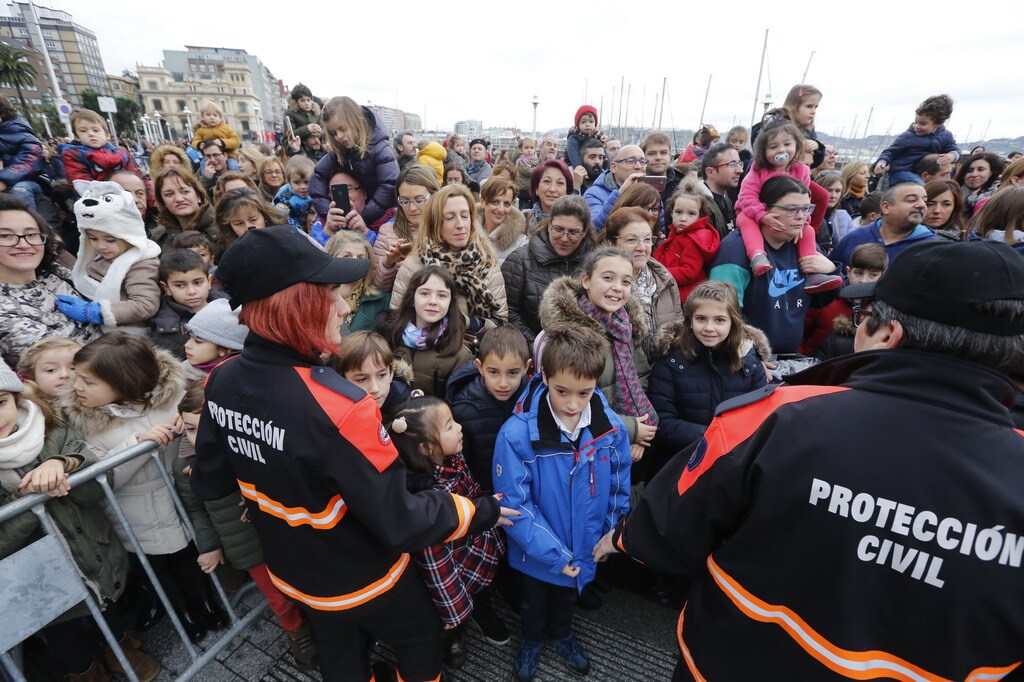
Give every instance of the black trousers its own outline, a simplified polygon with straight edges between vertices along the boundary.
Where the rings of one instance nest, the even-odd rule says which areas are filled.
[[[443,661],[443,629],[438,614],[417,571],[410,566],[392,589],[365,605],[344,611],[323,611],[310,608],[300,603],[310,622],[317,649],[317,661],[324,682],[363,682],[371,679],[369,649],[373,639],[379,639],[389,644],[395,652],[399,674],[404,682],[427,682],[439,679]]]
[[[47,646],[47,655],[56,661],[65,674],[80,674],[86,672],[96,659],[96,655],[101,645],[107,644],[90,616],[84,616],[49,625],[41,631],[41,635]],[[125,633],[125,620],[119,606],[113,602],[106,602],[103,615],[115,639],[119,642]]]
[[[578,594],[575,588],[554,585],[521,573],[520,597],[521,601],[521,624],[524,639],[534,642],[543,642],[547,639],[563,639],[571,634],[571,623]]]

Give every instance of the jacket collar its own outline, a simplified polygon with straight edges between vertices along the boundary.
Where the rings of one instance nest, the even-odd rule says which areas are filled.
[[[536,449],[565,449],[566,443],[562,439],[562,434],[548,406],[547,396],[548,388],[543,382],[542,374],[538,372],[531,379],[515,408],[514,415],[527,421],[532,445]],[[595,389],[590,401],[591,413],[591,422],[588,428],[593,441],[614,430],[606,411],[599,389]]]
[[[290,347],[268,340],[250,331],[247,337],[241,354],[243,359],[250,360],[256,362],[276,365],[310,367],[321,366],[326,364],[317,357],[305,355]]]
[[[914,350],[895,349],[867,351],[830,360],[787,378],[785,383],[793,385],[825,385],[842,386],[934,404],[1013,427],[1009,412],[1019,391],[1007,376],[976,363],[934,353]]]

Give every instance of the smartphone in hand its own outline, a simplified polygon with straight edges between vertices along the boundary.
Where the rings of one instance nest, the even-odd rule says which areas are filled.
[[[667,185],[667,176],[658,176],[646,175],[640,181],[651,186],[659,192],[663,192]]]
[[[352,211],[349,196],[348,185],[345,183],[340,183],[331,186],[330,188],[332,199],[336,207],[342,210],[345,215]]]

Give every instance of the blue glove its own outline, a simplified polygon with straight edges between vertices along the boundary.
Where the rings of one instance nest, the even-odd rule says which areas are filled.
[[[65,295],[58,295],[56,303],[58,310],[73,320],[84,323],[90,323],[98,325],[103,323],[100,303],[87,301],[76,297]]]

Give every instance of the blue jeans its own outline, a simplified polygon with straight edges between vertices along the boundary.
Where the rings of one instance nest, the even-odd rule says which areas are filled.
[[[43,191],[40,185],[34,181],[24,180],[16,183],[10,190],[11,194],[24,202],[30,209],[37,209],[36,196],[43,195]]]

